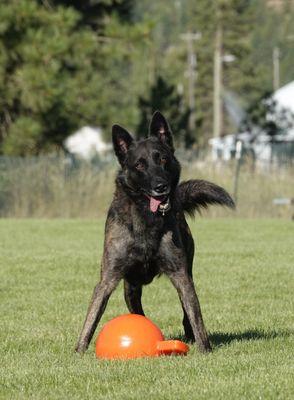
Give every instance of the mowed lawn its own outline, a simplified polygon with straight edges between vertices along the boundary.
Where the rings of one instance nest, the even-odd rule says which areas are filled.
[[[0,399],[241,399],[294,399],[294,273],[294,222],[283,220],[198,219],[190,224],[197,243],[197,259],[194,265],[194,274],[204,318],[214,349],[212,354],[203,357],[193,345],[187,357],[165,357],[127,361],[98,361],[94,355],[94,342],[83,357],[74,353],[74,348],[86,311],[93,288],[98,278],[103,242],[103,221],[59,220],[0,220],[0,298],[1,306]],[[182,332],[182,315],[176,292],[166,277],[160,277],[144,289],[143,300],[146,315],[159,325],[167,338],[180,336]],[[121,284],[110,300],[99,329],[104,322],[126,311]]]

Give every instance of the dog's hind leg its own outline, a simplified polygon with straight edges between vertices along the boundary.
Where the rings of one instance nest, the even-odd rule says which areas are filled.
[[[142,287],[141,285],[137,285],[135,286],[131,284],[126,280],[124,280],[124,295],[127,306],[130,312],[136,314],[145,315],[142,306],[141,301],[142,291]]]
[[[86,351],[92,338],[98,323],[99,322],[106,307],[109,298],[111,294],[117,286],[120,280],[120,276],[113,276],[110,280],[102,278],[101,282],[97,284],[94,290],[90,304],[88,309],[87,314],[80,336],[75,350],[80,353],[82,353]]]

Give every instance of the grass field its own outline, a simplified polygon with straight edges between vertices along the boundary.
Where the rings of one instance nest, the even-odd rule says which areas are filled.
[[[130,361],[101,362],[95,359],[93,342],[85,356],[81,357],[72,351],[84,318],[90,295],[97,278],[103,238],[103,221],[53,220],[0,220],[1,344],[0,399],[184,399],[294,399],[294,350],[293,299],[294,289],[293,222],[282,220],[198,219],[190,224],[197,239],[197,262],[193,268],[205,320],[214,349],[212,354],[203,357],[193,346],[187,357],[171,357]],[[181,312],[176,293],[167,279],[163,276],[144,289],[143,299],[146,315],[161,327],[166,337],[176,337],[182,333]],[[102,323],[125,311],[121,285],[110,300]]]

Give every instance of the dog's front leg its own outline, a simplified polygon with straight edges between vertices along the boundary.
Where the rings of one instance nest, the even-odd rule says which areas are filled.
[[[188,274],[185,268],[181,268],[180,270],[175,271],[171,271],[167,274],[170,277],[171,281],[177,290],[182,304],[185,311],[190,322],[196,342],[201,352],[209,352],[212,350],[204,324],[202,317],[199,301],[197,296],[192,278]]]
[[[85,321],[76,347],[76,352],[82,353],[86,351],[92,338],[98,323],[102,316],[106,306],[109,298],[111,294],[117,286],[122,276],[114,274],[110,277],[107,275],[102,277],[101,281],[96,286],[94,290]]]

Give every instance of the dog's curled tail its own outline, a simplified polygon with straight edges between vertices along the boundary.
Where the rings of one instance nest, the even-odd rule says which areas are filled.
[[[188,180],[188,181],[181,182],[177,188],[177,196],[182,206],[183,210],[192,216],[193,216],[197,210],[199,212],[202,208],[206,208],[210,205],[216,204],[229,207],[231,208],[235,208],[235,204],[233,200],[229,194],[221,187],[210,182],[203,180]]]

